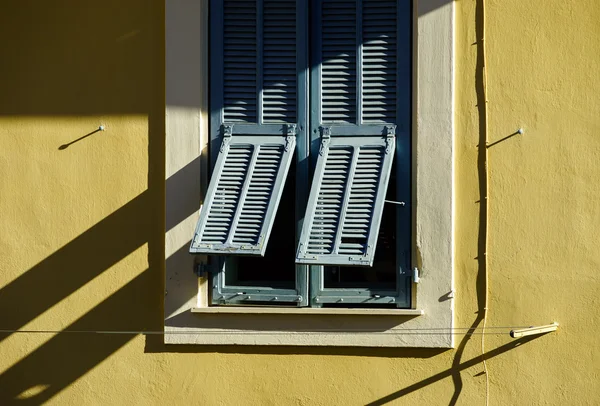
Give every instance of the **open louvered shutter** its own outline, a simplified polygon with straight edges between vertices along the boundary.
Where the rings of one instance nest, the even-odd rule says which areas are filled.
[[[286,178],[295,150],[296,137],[304,132],[304,126],[298,125],[306,114],[297,106],[306,104],[306,99],[299,96],[302,92],[296,73],[306,62],[299,55],[296,0],[212,0],[211,5],[211,150],[212,175],[190,250],[194,253],[229,255],[264,255]]]
[[[295,137],[242,136],[234,137],[228,135],[222,144],[197,227],[190,251],[194,253],[264,255],[268,239],[273,223],[291,161],[295,145]]]
[[[325,138],[319,153],[297,255],[297,262],[308,264],[347,265],[372,266],[383,206],[393,160],[395,139],[392,132],[386,136],[370,137],[337,137]]]
[[[399,72],[398,51],[399,3],[405,9],[409,2],[405,0],[315,0],[313,18],[315,28],[312,57],[315,62],[311,74],[311,102],[314,106],[311,118],[311,133],[321,134],[321,140],[310,195],[298,248],[296,262],[306,264],[372,266],[386,192],[396,151],[396,129],[399,124],[398,81]],[[406,128],[401,126],[401,130],[407,135]]]

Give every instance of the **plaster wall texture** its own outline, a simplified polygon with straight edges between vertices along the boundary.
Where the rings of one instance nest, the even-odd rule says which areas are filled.
[[[160,1],[44,2],[8,0],[0,5],[0,75],[0,321],[0,330],[162,330],[164,285],[165,241],[165,189],[176,185],[178,169],[165,184],[164,2]],[[489,249],[490,297],[488,326],[536,325],[559,321],[560,331],[530,340],[515,342],[507,334],[486,336],[491,404],[596,404],[600,394],[600,356],[596,350],[600,328],[598,305],[600,250],[596,247],[600,225],[600,164],[600,74],[600,4],[596,1],[490,0],[486,1],[489,132],[489,150]],[[428,404],[484,404],[485,378],[482,373],[480,336],[457,335],[454,350],[339,348],[165,346],[160,336],[149,334],[113,335],[65,333],[57,334],[0,333],[0,404],[221,404]],[[481,1],[456,0],[456,205],[456,327],[469,327],[477,322],[481,304],[480,246],[481,130]],[[182,108],[200,108],[198,99],[173,102]],[[102,125],[107,128],[62,148]],[[173,218],[166,225],[174,227],[187,218]],[[522,126],[526,132],[505,139]]]

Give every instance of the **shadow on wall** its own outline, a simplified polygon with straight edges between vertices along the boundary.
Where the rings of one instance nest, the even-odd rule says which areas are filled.
[[[452,367],[421,381],[400,390],[377,400],[368,404],[368,406],[377,406],[384,405],[441,380],[448,377],[452,376],[454,381],[454,375],[459,374],[464,370],[481,363],[481,357],[476,357],[467,361],[455,363],[454,361]],[[526,337],[508,343],[493,350],[487,352],[481,356],[490,359],[495,357],[533,340],[538,337]],[[450,401],[450,405],[456,404],[457,394],[455,393]]]
[[[46,2],[10,0],[2,3],[0,18],[0,34],[5,39],[0,45],[3,57],[0,72],[7,80],[0,84],[0,116],[31,117],[68,117],[106,115],[140,115],[148,117],[148,147],[147,190],[0,289],[0,330],[18,330],[142,246],[148,244],[149,268],[64,330],[156,330],[162,328],[162,307],[164,271],[164,159],[164,1],[131,0],[125,3],[117,0],[72,2],[64,0]],[[130,335],[77,335],[67,333],[55,335],[0,375],[0,404],[41,404],[70,385],[134,337]],[[50,154],[76,154],[78,149],[57,146]],[[28,399],[21,399],[20,394],[33,388],[43,388]],[[95,135],[89,134],[77,142],[90,142]],[[1,346],[10,333],[0,333]],[[188,165],[198,170],[199,162],[193,162]]]
[[[178,188],[197,178],[200,166],[199,159],[192,162],[164,182],[165,151],[164,146],[164,2],[160,0],[81,2],[76,5],[65,0],[51,3],[24,0],[8,2],[0,16],[0,35],[4,38],[15,38],[13,33],[20,32],[19,40],[2,42],[4,61],[0,68],[3,77],[12,78],[10,83],[3,82],[0,115],[13,116],[67,116],[109,114],[148,114],[148,189],[10,283],[0,290],[0,329],[18,330],[146,243],[149,249],[148,268],[98,305],[0,375],[0,404],[40,404],[52,398],[134,338],[138,334],[83,334],[75,331],[161,331],[163,327],[165,203],[165,188]],[[146,335],[146,352],[270,354],[353,355],[379,357],[428,358],[439,354],[444,350],[426,349],[378,349],[271,347],[165,346],[161,335]],[[457,398],[461,388],[460,371],[478,363],[480,359],[460,361],[466,338],[459,345],[452,368],[384,397],[372,404],[382,404],[453,375]],[[168,231],[200,207],[181,207],[166,218]],[[485,357],[497,356],[527,341],[522,339],[491,351]],[[422,13],[445,4],[448,0],[420,1],[427,6]],[[32,388],[44,388],[25,400],[19,396]],[[185,246],[166,261],[171,261],[188,254]],[[187,105],[201,102],[192,97],[182,101]],[[11,334],[0,332],[0,345]],[[18,312],[8,312],[16,303],[20,303]],[[476,285],[481,292],[480,277]],[[479,315],[472,326],[478,326]],[[478,298],[481,307],[481,293]]]
[[[96,2],[90,0],[74,3],[67,0],[40,2],[33,0],[7,0],[2,2],[2,11],[0,15],[0,34],[4,39],[1,44],[3,59],[0,69],[3,78],[10,78],[1,84],[0,115],[38,115],[42,116],[63,115],[71,116],[105,114],[147,114],[154,107],[156,83],[164,62],[157,59],[164,43],[162,12],[164,1],[131,0],[126,5],[116,0]]]

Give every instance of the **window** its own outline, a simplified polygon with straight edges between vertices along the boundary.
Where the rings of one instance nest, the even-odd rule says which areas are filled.
[[[215,58],[208,53],[208,0],[195,1],[166,2],[166,207],[167,229],[165,241],[166,262],[165,343],[210,344],[452,347],[453,334],[415,334],[417,330],[447,329],[453,326],[453,70],[454,13],[452,2],[432,0],[401,0],[392,3],[399,8],[411,6],[412,39],[404,45],[412,47],[412,71],[404,78],[412,88],[412,98],[395,98],[407,108],[396,110],[395,122],[389,119],[390,106],[382,103],[383,121],[362,123],[381,126],[381,133],[369,134],[357,124],[364,104],[347,104],[348,94],[358,101],[361,87],[352,86],[348,69],[331,68],[332,79],[342,81],[341,94],[330,93],[337,88],[315,87],[319,66],[334,66],[338,59],[319,58],[328,34],[335,45],[343,44],[343,26],[352,18],[336,12],[339,24],[311,2],[310,16],[307,7],[296,10],[296,55],[308,55],[296,73],[296,110],[284,109],[284,118],[274,106],[265,122],[235,121],[234,114],[259,114],[260,104],[244,103],[232,107],[226,121],[223,116],[220,133],[209,122],[209,84],[213,84]],[[298,250],[307,218],[317,214],[314,202],[319,196],[317,179],[324,178],[328,162],[319,163],[319,152],[325,138],[338,156],[353,145],[336,144],[341,141],[364,142],[366,136],[376,136],[383,144],[389,135],[395,130],[395,151],[384,200],[405,201],[413,218],[406,218],[408,232],[403,234],[398,217],[390,219],[388,206],[394,215],[403,209],[385,203],[372,267],[359,267],[334,262],[331,256],[316,263],[302,263]],[[255,149],[266,137],[279,163],[289,160],[287,175],[278,169],[269,190],[272,195],[281,194],[272,215],[261,215],[261,227],[271,227],[267,246],[246,243],[244,249],[264,251],[264,256],[208,254],[188,255],[191,240],[199,215],[191,210],[203,199],[205,208],[209,194],[199,192],[203,177],[217,170],[218,152],[226,136],[224,125],[232,125],[228,148],[249,148],[259,161]],[[254,24],[233,24],[234,30],[261,29],[286,26],[291,2],[262,1],[262,14],[254,13]],[[408,275],[398,277],[398,262],[402,258],[421,269],[421,284],[411,286]],[[336,109],[326,111],[348,113],[333,122],[315,121],[319,101]],[[378,299],[395,297],[396,303],[367,303],[368,308],[339,294],[343,291]],[[209,260],[216,279],[196,278],[194,263]],[[268,87],[268,71],[254,80],[263,80],[263,100],[277,101],[277,87]],[[411,144],[412,156],[410,163],[399,161],[399,151]],[[295,132],[296,145],[291,156],[285,156],[286,140]],[[256,36],[263,44],[251,46],[262,50],[261,61],[269,48],[267,38]],[[364,246],[364,237],[347,237],[344,243]],[[325,1],[337,10],[354,1]],[[413,128],[407,128],[397,111],[410,116]],[[406,238],[406,252],[395,248],[395,243]],[[267,295],[278,296],[276,305],[271,307]],[[255,140],[237,142],[244,132]],[[353,71],[369,77],[359,63]],[[227,294],[216,302],[215,288]],[[407,284],[406,290],[397,289],[402,277]],[[280,300],[279,293],[291,294],[290,300]],[[214,9],[210,17],[211,29],[215,27]],[[257,24],[256,15],[263,15],[263,24]],[[257,132],[276,128],[276,134]],[[365,4],[354,9],[363,15]],[[381,1],[362,0],[367,6]],[[285,41],[288,36],[281,34],[275,38]],[[212,290],[212,304],[205,301]],[[278,69],[277,76],[291,71]],[[288,106],[289,97],[279,97]],[[301,18],[313,25],[297,23]],[[215,94],[210,90],[211,108]],[[213,74],[208,81],[209,63]],[[357,39],[363,47],[368,41]],[[384,292],[379,298],[371,293]],[[285,55],[277,48],[277,57]],[[317,33],[325,39],[319,43]],[[216,73],[226,75],[225,68]],[[248,4],[241,0],[236,5]]]
[[[410,167],[411,7],[408,1],[382,0],[221,0],[211,2],[210,150],[212,175],[190,252],[210,255],[213,280],[212,305],[233,305],[410,307]],[[384,202],[403,201],[404,205]]]

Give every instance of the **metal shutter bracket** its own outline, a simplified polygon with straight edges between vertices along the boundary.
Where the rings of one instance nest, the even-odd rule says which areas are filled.
[[[296,124],[286,125],[286,140],[284,148],[285,152],[289,152],[292,147],[295,146],[295,139],[297,132],[297,126]]]
[[[322,126],[320,127],[321,139],[322,137],[319,153],[320,156],[324,155],[325,151],[329,145],[330,144],[331,136],[331,127],[326,126]]]
[[[392,150],[392,146],[394,145],[393,140],[395,138],[396,132],[396,125],[392,125],[390,126],[386,126],[385,128],[386,140],[386,147],[385,151],[387,155],[388,154],[393,151]]]

